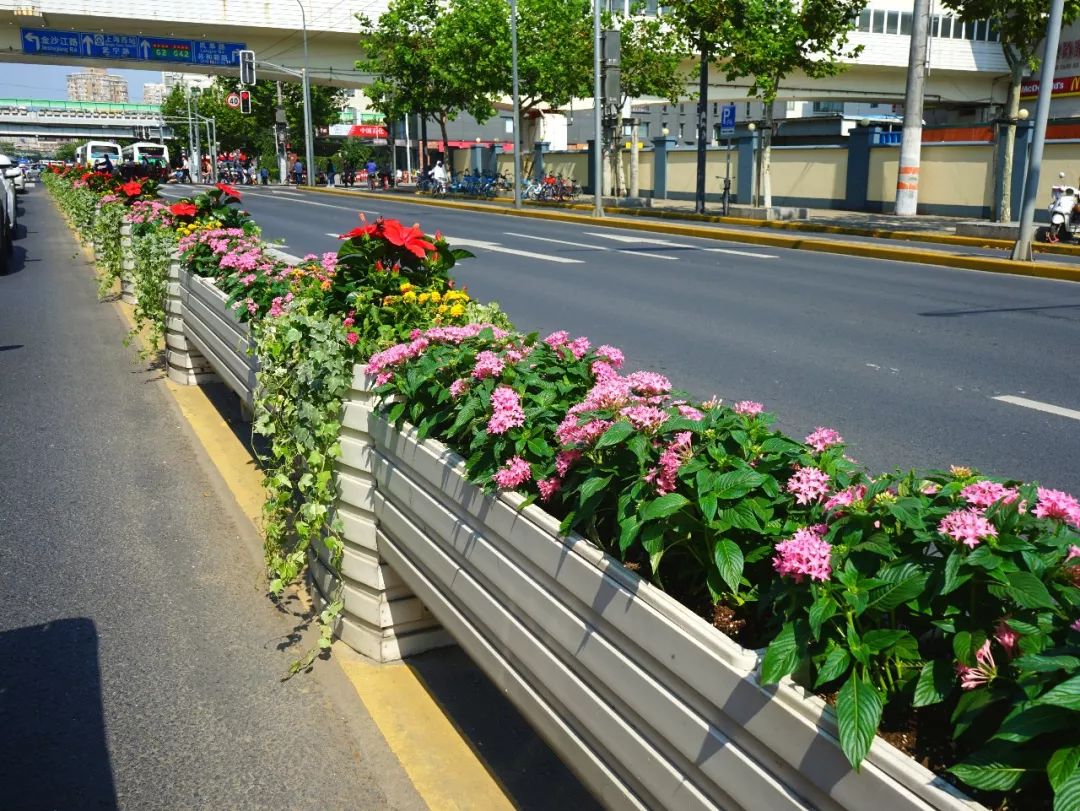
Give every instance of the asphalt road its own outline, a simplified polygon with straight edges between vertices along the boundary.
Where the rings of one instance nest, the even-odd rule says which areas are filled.
[[[425,808],[340,672],[330,663],[284,683],[280,677],[304,647],[288,641],[300,618],[274,611],[262,589],[259,540],[198,451],[178,409],[132,349],[121,345],[126,330],[113,307],[96,302],[93,273],[41,188],[24,197],[21,221],[30,231],[17,245],[11,274],[0,278],[0,683],[0,807],[17,811],[44,809],[266,809]]]
[[[781,428],[800,437],[821,424],[837,428],[849,442],[850,454],[873,470],[967,464],[990,474],[1037,480],[1047,485],[1080,492],[1080,377],[1076,355],[1080,347],[1080,284],[689,238],[420,206],[389,198],[373,200],[260,188],[245,192],[244,202],[269,239],[282,239],[294,255],[335,249],[336,235],[356,226],[358,210],[419,222],[430,232],[438,229],[477,256],[457,266],[456,275],[480,299],[498,301],[521,329],[544,331],[563,329],[624,348],[631,366],[656,369],[696,396],[759,400],[778,414]],[[188,190],[169,186],[166,193],[179,196]]]

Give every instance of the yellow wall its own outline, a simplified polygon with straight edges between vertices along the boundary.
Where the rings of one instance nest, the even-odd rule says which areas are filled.
[[[1074,143],[1046,143],[1044,150],[1044,155],[1040,178],[1040,190],[1037,196],[1037,205],[1045,205],[1050,195],[1050,187],[1057,184],[1080,185],[1080,163],[1077,159],[1078,155],[1078,145]],[[1059,172],[1065,172],[1065,179],[1059,178]]]
[[[920,205],[950,205],[972,207],[990,207],[993,200],[993,144],[923,145],[921,152],[918,201]],[[868,200],[887,203],[895,201],[899,153],[899,148],[874,148],[871,153],[868,193]]]
[[[772,193],[774,197],[831,200],[843,200],[846,195],[847,163],[847,150],[843,148],[801,148],[783,148],[771,150],[770,170]]]

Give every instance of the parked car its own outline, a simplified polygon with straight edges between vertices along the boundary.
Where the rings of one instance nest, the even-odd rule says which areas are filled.
[[[0,169],[0,275],[6,274],[9,266],[10,256],[13,252],[13,242],[15,225],[14,214],[15,208],[14,189],[12,184],[8,183]]]
[[[9,254],[13,249],[12,241],[16,238],[18,231],[15,177],[22,176],[22,170],[13,166],[12,161],[6,155],[0,154],[0,192],[4,196],[5,216],[8,231],[5,246]]]

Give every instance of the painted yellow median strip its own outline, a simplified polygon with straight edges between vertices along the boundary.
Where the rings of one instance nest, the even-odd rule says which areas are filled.
[[[374,664],[337,641],[332,654],[424,802],[434,811],[480,810],[489,811],[509,811],[515,807],[498,781],[432,696],[421,678],[406,663]],[[253,457],[200,386],[180,386],[165,378],[165,385],[246,516],[258,527],[263,503],[262,477]],[[126,323],[133,328],[132,307],[117,300],[118,309]]]

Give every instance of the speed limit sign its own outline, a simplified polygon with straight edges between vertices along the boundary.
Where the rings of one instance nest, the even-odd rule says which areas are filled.
[[[241,104],[241,99],[239,94],[234,92],[227,95],[226,100],[227,106],[234,109],[240,108]]]

